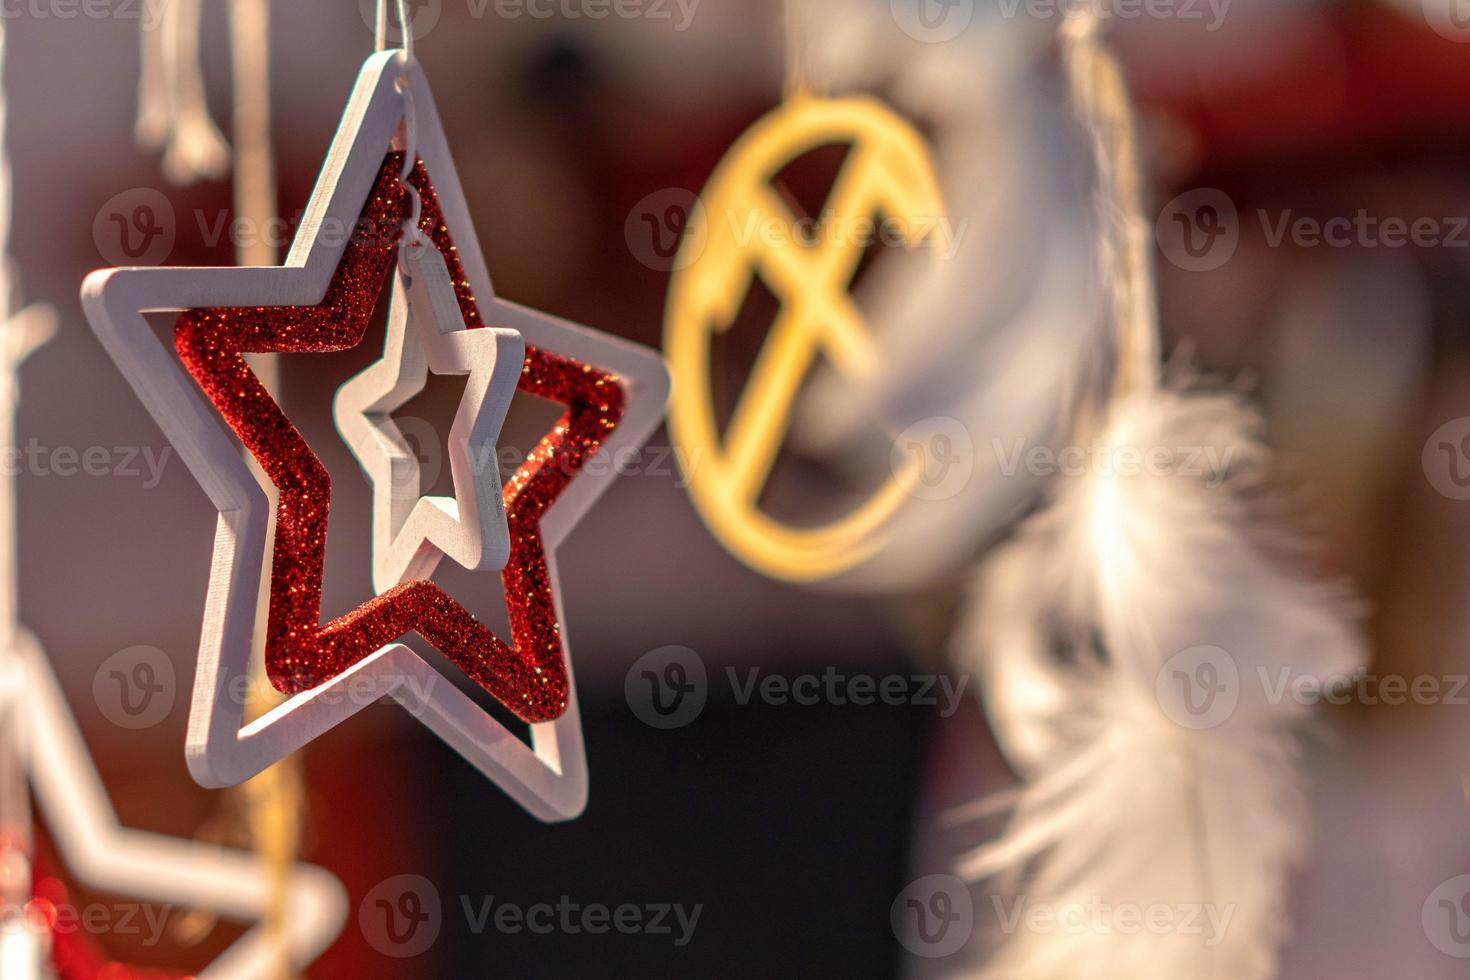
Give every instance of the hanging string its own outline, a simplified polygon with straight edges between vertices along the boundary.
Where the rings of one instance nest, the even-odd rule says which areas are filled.
[[[30,815],[22,742],[25,727],[21,721],[22,668],[14,648],[16,616],[15,594],[13,490],[0,493],[0,536],[0,562],[8,562],[6,582],[0,584],[0,709],[0,896],[7,914],[22,907],[30,897]],[[6,27],[0,18],[0,327],[8,338],[13,302],[9,251],[12,201],[11,176],[8,148],[4,74],[6,58]],[[0,393],[0,430],[13,422],[13,401],[8,390]],[[8,932],[18,924],[0,917],[0,929]],[[13,433],[0,431],[6,445],[13,445]],[[0,384],[9,389],[11,384],[0,374]],[[12,487],[13,481],[5,477],[6,488]],[[9,366],[0,363],[0,372]]]
[[[403,62],[405,66],[413,60],[413,42],[411,22],[408,12],[408,0],[393,0],[397,14],[401,36],[400,49],[403,55]],[[388,0],[377,0],[375,35],[375,51],[381,52],[387,49],[387,38],[389,23]]]
[[[223,177],[230,169],[230,148],[208,111],[199,46],[202,9],[200,0],[160,0],[160,23],[150,26],[145,18],[140,34],[140,72],[135,139],[148,150],[164,149],[162,166],[165,176],[174,183],[184,184]]]
[[[14,551],[13,478],[4,477],[5,489],[0,492],[0,536],[0,562],[7,562],[8,578],[0,586],[0,681],[0,902],[0,947],[23,941],[14,935],[25,928],[20,911],[30,899],[31,822],[24,750],[25,725],[22,718],[23,668],[14,648],[16,617]],[[9,253],[12,198],[4,80],[6,32],[4,21],[0,18],[0,327],[8,339],[13,302]],[[13,445],[13,433],[3,429],[13,426],[14,408],[11,390],[0,392],[0,438]],[[8,364],[0,364],[0,385],[10,388]]]
[[[1161,339],[1150,229],[1144,217],[1144,183],[1137,132],[1138,123],[1120,63],[1100,37],[1099,22],[1091,0],[1074,0],[1060,31],[1073,105],[1089,136],[1097,169],[1100,260],[1099,273],[1112,299],[1117,363],[1111,395],[1115,399],[1154,392],[1162,385]],[[1183,808],[1196,840],[1209,840],[1206,810],[1198,783],[1185,780]],[[1203,895],[1214,894],[1214,875],[1206,847],[1195,851],[1193,871]],[[1213,979],[1218,973],[1216,961],[1203,952],[1197,975]]]
[[[276,184],[270,137],[269,34],[269,0],[232,0],[230,8],[231,63],[234,111],[233,134],[236,151],[234,198],[236,215],[257,232],[238,243],[236,259],[238,265],[269,266],[278,264],[278,245],[262,232],[276,213]],[[302,828],[306,819],[304,781],[299,758],[286,757],[240,787],[251,842],[268,883],[262,926],[272,957],[269,974],[276,980],[289,980],[295,975],[290,952],[291,880],[300,855]],[[264,678],[263,648],[252,662],[250,693],[245,710],[250,721],[272,709],[281,700]],[[278,401],[282,398],[278,356],[271,353],[253,357],[252,369]],[[267,588],[262,590],[255,635],[265,636]],[[277,500],[274,486],[265,479],[272,510]]]
[[[417,190],[409,180],[417,160],[416,151],[417,136],[414,106],[409,74],[414,59],[412,25],[409,17],[407,0],[394,0],[401,34],[399,73],[394,86],[403,99],[402,146],[404,157],[398,180],[409,199],[410,211],[403,225],[403,239],[400,244],[400,261],[407,261],[423,254],[430,241],[419,226],[422,204]],[[377,0],[375,23],[375,52],[387,50],[389,19],[389,0]]]
[[[1099,272],[1110,294],[1117,339],[1117,365],[1114,395],[1154,389],[1161,383],[1160,340],[1151,241],[1144,215],[1144,195],[1135,116],[1118,60],[1100,40],[1098,19],[1089,2],[1080,0],[1068,11],[1060,32],[1073,105],[1092,143],[1098,182],[1097,217],[1101,227]]]
[[[15,482],[13,475],[0,478],[0,902],[0,970],[7,980],[33,980],[44,976],[49,937],[25,919],[32,886],[32,822],[28,784],[28,741],[31,727],[27,715],[25,667],[15,648],[19,636]],[[14,445],[18,366],[30,352],[51,336],[55,328],[55,310],[38,304],[16,312],[18,293],[10,250],[13,206],[13,189],[8,137],[8,104],[5,80],[7,29],[0,18],[0,445]]]
[[[28,866],[31,849],[31,814],[26,786],[24,749],[25,727],[21,720],[22,666],[15,649],[16,622],[15,579],[13,531],[15,527],[15,479],[5,478],[0,500],[0,564],[10,556],[9,576],[0,585],[0,901],[4,901],[4,917],[0,917],[0,928],[7,932],[16,924],[6,920],[9,910],[22,908],[31,896],[31,871]],[[10,315],[15,307],[10,266],[10,153],[7,141],[6,88],[3,77],[6,66],[6,27],[0,18],[0,331],[4,331],[4,341],[10,341]],[[0,363],[0,435],[6,446],[15,444],[12,431],[15,412],[9,363]]]
[[[803,26],[797,8],[799,0],[782,0],[783,4],[785,30],[784,35],[786,62],[786,75],[784,87],[784,95],[787,100],[809,94],[810,90]]]

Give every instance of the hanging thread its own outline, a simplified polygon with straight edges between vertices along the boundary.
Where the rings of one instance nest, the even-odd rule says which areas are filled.
[[[0,971],[7,980],[35,980],[46,975],[44,961],[48,958],[49,936],[28,918],[28,904],[31,898],[33,829],[29,793],[27,670],[15,647],[19,636],[15,480],[10,474],[0,479],[0,902]],[[4,80],[8,52],[5,24],[0,18],[0,445],[15,445],[15,415],[18,398],[17,372],[20,362],[55,331],[55,312],[49,306],[33,305],[17,312],[16,270],[10,253],[13,201],[12,169],[9,153],[7,89]]]
[[[416,163],[416,124],[412,92],[409,83],[409,71],[413,63],[413,35],[407,0],[393,0],[397,14],[401,36],[399,74],[395,81],[395,88],[403,99],[402,148],[404,157],[398,180],[409,199],[410,211],[403,225],[403,238],[400,244],[400,261],[407,261],[424,254],[423,249],[430,242],[419,226],[422,204],[417,190],[408,179]],[[378,0],[376,7],[375,28],[375,52],[382,52],[388,48],[389,0]]]
[[[1117,368],[1114,395],[1157,389],[1161,375],[1161,351],[1150,237],[1144,218],[1144,195],[1135,115],[1118,60],[1100,40],[1098,19],[1088,0],[1081,0],[1070,9],[1061,28],[1064,60],[1076,114],[1088,133],[1098,174],[1097,217],[1101,227],[1100,277],[1109,287],[1117,341]]]
[[[155,151],[163,148],[162,170],[168,180],[180,184],[223,177],[230,170],[230,148],[208,111],[200,54],[200,32],[202,11],[200,0],[161,0],[160,22],[151,28],[145,19],[140,32],[140,72],[135,140],[144,148]]]

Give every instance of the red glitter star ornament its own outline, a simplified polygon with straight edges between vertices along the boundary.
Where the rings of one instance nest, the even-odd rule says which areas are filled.
[[[407,581],[321,626],[320,611],[331,482],[325,468],[246,363],[241,353],[337,351],[358,345],[397,253],[399,230],[411,211],[398,177],[403,154],[388,154],[352,238],[321,304],[309,307],[245,307],[190,310],[178,318],[174,342],[185,365],[279,490],[266,648],[266,668],[279,690],[293,694],[330,680],[380,648],[414,629],[525,722],[551,721],[566,709],[567,684],[557,621],[538,526],[540,518],[621,420],[625,398],[617,376],[534,348],[527,352],[520,390],[567,405],[567,410],[504,490],[511,531],[511,558],[503,575],[514,647],[502,642],[431,580]],[[420,224],[448,265],[466,328],[481,327],[480,314],[421,160],[409,176],[422,201]]]
[[[555,548],[616,475],[615,467],[584,467],[592,452],[615,456],[641,444],[661,422],[668,375],[657,352],[507,302],[494,294],[430,91],[419,68],[387,51],[366,62],[286,263],[279,268],[102,270],[89,276],[81,292],[90,324],[220,513],[185,752],[194,778],[206,787],[238,784],[384,696],[393,697],[532,813],[545,820],[570,819],[586,805],[587,776],[566,622],[556,591]],[[466,329],[489,323],[522,334],[527,354],[519,390],[566,404],[567,412],[504,489],[511,550],[503,576],[511,622],[510,644],[495,638],[439,589],[426,581],[405,582],[324,626],[318,619],[329,488],[319,462],[245,367],[242,352],[334,350],[357,344],[383,278],[392,266],[406,202],[385,155],[402,132],[413,132],[423,224],[448,265]],[[213,421],[222,414],[281,490],[266,643],[273,680],[295,695],[247,726],[236,690],[247,681],[270,506],[230,435]],[[531,724],[529,746],[396,638],[415,629]],[[178,313],[174,352],[160,343],[145,318],[150,312]],[[414,106],[413,125],[405,126],[405,105]],[[325,232],[357,228],[354,237]]]

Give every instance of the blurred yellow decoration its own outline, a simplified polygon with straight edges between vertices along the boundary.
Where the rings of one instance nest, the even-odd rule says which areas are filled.
[[[912,248],[925,240],[945,215],[929,150],[914,126],[869,97],[819,98],[798,90],[744,133],[720,162],[689,218],[672,277],[665,326],[665,348],[674,378],[668,425],[690,493],[707,526],[730,552],[765,575],[792,581],[816,581],[834,577],[867,561],[881,548],[889,519],[906,502],[922,461],[912,458],[857,508],[825,526],[795,527],[776,521],[760,509],[758,502],[790,424],[791,410],[801,382],[819,355],[825,355],[844,376],[859,382],[879,370],[878,349],[848,291],[868,243],[876,237]],[[712,393],[710,355],[714,334],[730,329],[757,274],[781,304],[724,435],[718,432]],[[772,182],[789,163],[816,149],[834,145],[850,147],[820,215],[799,221]]]

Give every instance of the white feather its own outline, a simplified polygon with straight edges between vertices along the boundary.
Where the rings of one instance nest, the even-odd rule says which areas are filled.
[[[1051,506],[1032,518],[982,566],[972,611],[956,640],[960,665],[980,674],[994,731],[1023,779],[1003,834],[965,859],[961,871],[974,880],[999,876],[1033,910],[1067,916],[1072,927],[1020,925],[1004,938],[984,975],[1017,980],[1263,979],[1275,974],[1279,946],[1287,934],[1286,891],[1290,871],[1302,858],[1306,823],[1296,738],[1312,704],[1280,681],[1323,683],[1349,678],[1364,666],[1365,652],[1344,590],[1312,581],[1289,566],[1290,549],[1271,548],[1258,512],[1267,453],[1258,438],[1261,420],[1240,398],[1174,383],[1114,400],[1096,443],[1084,448],[1082,472],[1061,479]],[[1190,649],[1223,648],[1199,654],[1237,682],[1212,705],[1175,681],[1202,679]],[[1208,710],[1193,720],[1181,698]]]

